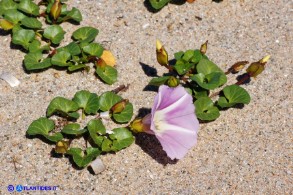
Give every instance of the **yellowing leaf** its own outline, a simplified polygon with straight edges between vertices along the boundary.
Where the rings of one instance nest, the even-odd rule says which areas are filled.
[[[108,66],[112,66],[112,67],[116,65],[116,61],[114,55],[108,50],[104,50],[102,55],[101,57],[105,62]]]
[[[14,25],[10,22],[4,19],[0,19],[0,27],[4,29],[4,30],[8,30],[12,29]]]

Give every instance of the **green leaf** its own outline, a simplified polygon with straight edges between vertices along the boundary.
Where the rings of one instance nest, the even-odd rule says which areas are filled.
[[[149,0],[151,4],[151,5],[154,9],[158,9],[157,10],[162,8],[163,7],[169,2],[172,0]]]
[[[100,147],[101,146],[104,139],[104,136],[101,136],[106,134],[106,129],[101,120],[97,119],[93,119],[87,124],[87,128],[89,132],[90,136],[94,142],[96,144]]]
[[[60,67],[69,66],[72,64],[69,62],[68,62],[71,58],[71,54],[69,52],[65,51],[61,51],[59,52],[54,55],[53,56],[51,60],[51,62],[53,65],[62,66]]]
[[[223,72],[217,65],[210,61],[206,59],[201,59],[196,67],[198,73],[203,73],[205,75],[209,74],[213,72],[220,72],[224,73]]]
[[[70,135],[81,135],[87,131],[87,129],[80,129],[80,125],[77,123],[71,123],[66,125],[65,125],[61,131],[62,133]]]
[[[201,73],[205,75],[206,76],[214,72],[218,72],[221,73],[219,85],[220,86],[226,83],[227,82],[227,78],[223,71],[215,64],[212,62],[204,58],[200,60],[196,67],[198,73]]]
[[[110,85],[116,82],[117,80],[118,73],[116,69],[110,66],[106,65],[104,69],[99,67],[99,65],[96,69],[96,72],[99,77],[105,82]]]
[[[98,96],[94,93],[90,93],[89,91],[84,90],[77,92],[74,96],[73,101],[77,103],[80,109],[81,107],[85,112],[87,114],[96,114],[99,109],[99,100]]]
[[[22,19],[21,22],[22,25],[28,28],[35,29],[40,29],[42,28],[42,24],[39,20],[35,18],[26,17]]]
[[[220,114],[218,108],[215,106],[214,105],[213,101],[208,97],[202,97],[195,101],[196,115],[199,119],[209,121],[214,120],[220,116]]]
[[[17,9],[18,5],[17,3],[12,0],[4,0],[0,1],[0,15],[2,15],[8,10],[10,10]]]
[[[126,123],[130,121],[132,117],[133,113],[133,105],[131,103],[127,103],[123,111],[122,112],[113,114],[113,117],[116,122],[121,123]]]
[[[180,51],[176,53],[175,52],[174,56],[176,60],[180,60],[184,54],[184,52],[182,51]]]
[[[15,44],[23,46],[27,51],[29,47],[29,45],[34,39],[35,37],[35,32],[32,30],[20,29],[22,30],[17,31],[13,34],[12,41]]]
[[[101,151],[97,148],[90,147],[86,149],[85,153],[79,148],[70,148],[67,152],[66,154],[71,155],[72,155],[73,159],[73,160],[77,166],[82,168],[85,167],[93,160],[98,156],[100,155]]]
[[[182,60],[186,61],[184,62],[189,62],[192,58],[194,55],[194,50],[187,50],[182,57]]]
[[[52,26],[48,26],[44,31],[44,35],[43,36],[48,39],[52,41],[53,44],[59,44],[62,40],[64,37],[65,31],[60,27],[62,26],[56,25],[50,25]]]
[[[65,17],[66,20],[71,19],[77,22],[81,22],[82,20],[82,16],[80,12],[77,8],[73,7],[71,11],[69,11]]]
[[[194,65],[194,64],[186,62],[185,62],[182,60],[177,60],[175,65],[174,66],[175,69],[179,75],[183,75],[187,73]]]
[[[98,34],[99,31],[96,29],[92,27],[82,27],[73,32],[73,35],[72,35],[74,39],[80,41],[89,42],[93,41]]]
[[[126,128],[116,128],[114,129],[113,130],[113,134],[110,134],[109,136],[111,140],[113,140],[112,150],[117,151],[118,151],[129,146],[134,142],[134,138],[131,132]]]
[[[33,2],[31,1],[33,0],[21,0],[18,6],[18,9],[26,13],[31,15],[38,16],[39,14],[39,9],[40,9],[38,5]]]
[[[112,143],[113,143],[110,139],[106,138],[105,138],[102,143],[101,147],[103,152],[108,152],[113,151],[112,147]]]
[[[93,56],[100,57],[102,54],[104,49],[100,44],[96,43],[90,43],[90,44],[82,48],[85,53],[91,55],[89,56]]]
[[[34,39],[29,46],[29,52],[32,53],[38,52],[41,53],[44,51],[49,51],[50,49],[49,45],[47,44],[43,46],[42,46],[40,41],[36,39]]]
[[[69,52],[72,56],[79,55],[81,52],[81,50],[78,44],[74,42],[72,42],[70,43],[64,47],[58,48],[57,51],[65,51]]]
[[[79,108],[77,104],[75,102],[62,97],[55,97],[50,103],[47,109],[47,117],[49,117],[55,113],[64,114],[68,116],[70,112],[74,112],[78,110]],[[72,115],[74,116],[76,115]],[[75,118],[77,117],[73,117]]]
[[[51,59],[49,58],[43,59],[43,56],[41,52],[37,52],[33,53],[29,53],[25,55],[24,59],[24,63],[26,70],[30,70],[28,71],[35,70],[44,69],[49,67],[53,64],[51,64]]]
[[[149,85],[158,86],[165,84],[166,82],[170,77],[171,76],[164,76],[160,77],[157,77],[152,79],[149,83]]]
[[[222,90],[224,95],[225,96],[221,96],[218,101],[218,105],[223,108],[230,107],[240,103],[243,104],[249,104],[250,100],[250,96],[248,92],[243,88],[237,85],[229,85],[231,86],[227,86]]]
[[[13,23],[14,24],[15,24],[19,23],[22,19],[26,17],[24,14],[16,10],[9,10],[5,12],[4,15],[4,19],[5,19]]]
[[[191,76],[190,79],[196,82],[201,87],[205,89],[211,90],[216,88],[220,86],[222,82],[221,79],[223,74],[219,72],[212,72],[212,73],[205,75],[201,73]]]
[[[55,127],[54,121],[48,119],[44,117],[42,117],[32,122],[28,128],[28,129],[26,133],[31,136],[37,135],[41,135],[53,142],[57,142],[63,139],[63,137],[61,133],[59,133],[59,132],[52,135],[49,135],[49,132],[53,130]]]
[[[68,71],[71,72],[73,72],[81,69],[85,69],[86,70],[90,68],[89,66],[83,64],[79,64],[77,65],[73,65],[68,67]]]
[[[195,50],[193,56],[190,60],[191,62],[197,64],[203,57],[202,52],[201,54],[200,50]]]
[[[106,92],[101,95],[99,99],[100,110],[105,111],[109,111],[112,107],[114,105],[123,99],[118,95],[114,93],[109,91],[110,92]]]

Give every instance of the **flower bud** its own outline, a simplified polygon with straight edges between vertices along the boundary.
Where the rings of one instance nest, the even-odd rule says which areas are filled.
[[[189,3],[192,3],[196,0],[185,0]]]
[[[0,19],[0,27],[4,29],[5,30],[9,30],[13,28],[14,27],[13,23],[9,22],[9,21],[4,19]]]
[[[269,55],[267,56],[266,56],[257,62],[252,63],[246,70],[246,71],[250,76],[255,78],[260,74],[262,73],[265,68],[265,64],[266,64],[270,57]]]
[[[200,52],[204,55],[206,53],[207,49],[208,40],[203,44],[201,45]]]
[[[238,62],[231,66],[227,72],[225,73],[227,74],[231,72],[233,73],[237,73],[242,70],[245,66],[245,65],[249,63],[248,61],[242,61]]]
[[[138,133],[144,132],[144,124],[142,122],[142,118],[138,118],[134,120],[130,123],[130,128],[133,132]]]
[[[57,20],[60,15],[61,11],[62,5],[60,1],[61,0],[55,0],[55,1],[51,8],[50,13],[54,20]]]
[[[113,106],[112,105],[111,111],[113,114],[118,113],[120,113],[125,109],[126,105],[129,101],[128,99],[123,99],[125,100],[122,100],[117,103]]]
[[[170,87],[177,87],[178,86],[180,82],[179,79],[175,78],[177,77],[172,76],[171,75],[167,81],[167,85]]]
[[[258,62],[253,62],[255,63],[251,63],[251,64],[246,70],[247,73],[252,77],[256,78],[256,76],[258,76],[264,69],[264,68],[263,64],[262,64]]]
[[[157,60],[160,65],[164,66],[168,66],[168,54],[164,47],[162,45],[160,41],[158,39],[156,42],[156,50]]]
[[[56,144],[55,148],[55,152],[59,154],[65,154],[67,152],[69,145],[69,141],[61,140],[60,142],[59,140]]]

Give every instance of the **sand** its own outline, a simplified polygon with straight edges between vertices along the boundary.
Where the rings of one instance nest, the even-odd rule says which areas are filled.
[[[97,0],[77,1],[69,0],[70,7],[75,6],[82,12],[83,20],[79,27],[68,23],[61,24],[67,33],[64,44],[70,40],[71,33],[81,26],[92,26],[101,30],[96,40],[112,51],[116,57],[118,63],[119,81],[111,86],[102,83],[92,72],[88,75],[80,72],[69,74],[64,71],[50,69],[43,72],[27,74],[22,65],[22,61],[25,54],[11,45],[11,36],[0,30],[0,72],[10,72],[22,82],[19,86],[12,88],[4,81],[0,79],[0,161],[2,165],[0,171],[0,194],[8,194],[7,185],[48,186],[58,186],[56,191],[37,191],[28,193],[35,194],[198,194],[293,194],[292,159],[292,131],[293,127],[292,120],[293,99],[292,80],[293,26],[292,1],[286,0],[232,0],[219,3],[203,0],[199,0],[192,4],[176,5],[170,4],[157,13],[150,12],[144,5],[143,0],[131,1],[127,0],[115,1]],[[182,159],[175,163],[169,160],[154,137],[141,134],[130,147],[115,154],[108,154],[100,157],[108,168],[99,175],[94,175],[86,169],[80,170],[75,169],[67,158],[54,158],[49,155],[53,147],[37,139],[27,139],[25,133],[30,123],[34,120],[44,115],[50,100],[57,96],[72,98],[77,90],[85,89],[100,94],[105,91],[114,89],[122,84],[130,84],[129,90],[120,94],[134,103],[135,116],[141,108],[151,108],[156,91],[143,90],[154,75],[162,75],[166,70],[156,63],[155,39],[160,39],[171,56],[176,51],[199,48],[202,43],[209,39],[208,57],[223,68],[240,60],[256,61],[268,54],[272,56],[263,73],[249,84],[244,86],[251,94],[251,103],[242,109],[231,109],[221,112],[220,118],[213,122],[201,124],[198,136],[198,144]],[[150,71],[144,71],[147,66]]]

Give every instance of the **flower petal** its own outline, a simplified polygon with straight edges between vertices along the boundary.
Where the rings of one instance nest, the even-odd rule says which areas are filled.
[[[175,158],[179,159],[183,158],[190,148],[196,144],[197,138],[197,131],[199,127],[199,123],[195,115],[195,108],[191,97],[182,86],[171,88],[163,85],[159,89],[158,95],[155,97],[155,101],[154,105],[152,109],[152,118],[151,129],[160,142],[163,148],[171,159]]]

